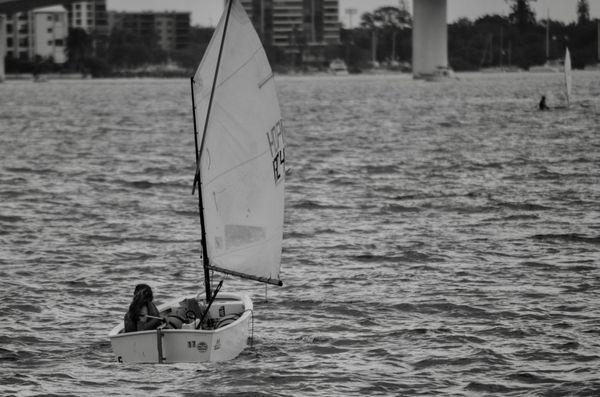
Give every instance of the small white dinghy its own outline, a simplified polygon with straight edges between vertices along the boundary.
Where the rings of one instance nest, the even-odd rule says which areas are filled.
[[[251,301],[246,295],[222,293],[213,301],[208,316],[219,321],[215,329],[196,329],[199,320],[185,325],[180,329],[162,329],[124,333],[124,324],[119,324],[109,334],[113,350],[119,362],[140,363],[212,362],[229,360],[235,358],[246,347],[253,307]],[[189,296],[160,305],[158,309],[162,316],[168,316],[176,311],[184,299],[196,299],[196,296]]]
[[[249,296],[237,293],[218,293],[223,281],[212,291],[211,272],[218,272],[275,285],[283,285],[279,278],[283,232],[285,153],[283,125],[272,72],[261,42],[239,0],[229,0],[204,56],[191,82],[197,165],[193,192],[198,186],[205,290],[205,297],[185,296],[159,306],[160,315],[181,318],[182,305],[188,300],[194,301],[200,309],[200,315],[189,316],[185,310],[183,326],[172,329],[162,327],[156,330],[125,333],[123,322],[111,330],[109,336],[114,353],[121,362],[160,363],[221,361],[235,358],[247,346],[253,306]],[[200,136],[197,126],[204,127]]]

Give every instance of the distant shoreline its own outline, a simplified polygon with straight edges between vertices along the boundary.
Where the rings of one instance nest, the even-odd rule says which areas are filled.
[[[188,73],[119,73],[110,76],[94,77],[80,73],[46,73],[37,75],[38,81],[65,80],[95,80],[118,79],[187,79],[194,74],[192,70]],[[352,76],[401,76],[412,77],[412,73],[383,69],[372,69],[340,76],[328,71],[307,72],[298,71],[278,72],[273,73],[277,76],[296,77],[324,77],[328,76],[341,78]],[[542,70],[530,70],[516,69],[502,70],[494,68],[490,69],[483,69],[472,71],[467,71],[453,72],[458,75],[487,74],[553,74],[560,73],[560,71]],[[6,81],[33,81],[37,79],[32,73],[8,73],[4,76]],[[600,66],[591,65],[583,69],[578,69],[573,72],[580,73],[596,73],[600,72]]]

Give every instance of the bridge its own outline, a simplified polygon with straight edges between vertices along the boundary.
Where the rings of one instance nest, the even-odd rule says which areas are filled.
[[[413,0],[413,74],[414,78],[422,78],[427,79],[436,77],[448,70],[447,35],[447,0]],[[5,73],[4,66],[4,59],[6,51],[6,24],[4,14],[30,10],[35,8],[61,4],[66,4],[74,2],[74,0],[0,0],[0,82],[4,80]]]
[[[17,12],[27,11],[36,8],[46,7],[48,6],[65,4],[74,2],[74,0],[59,1],[57,0],[0,0],[0,14],[11,14]]]

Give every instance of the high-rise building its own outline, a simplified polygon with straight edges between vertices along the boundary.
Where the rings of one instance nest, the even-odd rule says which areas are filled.
[[[150,37],[155,34],[157,38],[157,43],[164,51],[171,51],[184,48],[188,45],[190,38],[190,12],[115,12],[111,11],[109,14],[109,24],[110,30],[117,29],[142,37]]]
[[[322,47],[326,45],[340,44],[339,0],[242,0],[243,5],[251,19],[264,44],[291,49],[299,45],[311,47]]]
[[[90,0],[71,3],[67,7],[69,23],[69,27],[76,28],[83,28],[87,33],[103,35],[108,34],[108,25],[106,5],[106,0]]]
[[[17,58],[23,60],[32,60],[37,56],[44,58],[51,58],[58,63],[62,63],[66,62],[66,40],[68,36],[68,30],[67,11],[61,6],[53,6],[14,14],[8,17],[6,23],[7,40],[6,47],[7,51],[6,56],[12,58]]]
[[[6,57],[11,58],[27,60],[30,58],[30,47],[31,37],[33,30],[33,14],[30,12],[21,12],[10,15],[7,15],[6,24]]]
[[[31,54],[47,58],[51,57],[56,63],[63,63],[67,61],[66,50],[66,42],[68,35],[68,28],[67,13],[63,6],[56,6],[33,10],[33,42]]]
[[[105,53],[108,42],[108,22],[106,6],[106,0],[91,0],[87,1],[82,1],[71,3],[66,6],[68,12],[69,28],[80,28],[86,31],[91,37],[93,54],[97,56],[101,56]]]

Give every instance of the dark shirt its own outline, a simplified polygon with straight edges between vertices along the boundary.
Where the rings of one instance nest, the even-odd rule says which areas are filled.
[[[146,318],[144,322],[140,315],[140,319],[137,323],[133,321],[130,315],[129,310],[124,317],[125,332],[135,332],[140,331],[151,330],[155,329],[163,322],[159,319],[150,318]],[[147,315],[155,317],[159,317],[159,311],[153,303],[149,303],[147,306]]]

